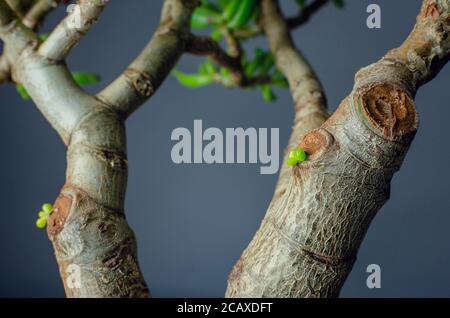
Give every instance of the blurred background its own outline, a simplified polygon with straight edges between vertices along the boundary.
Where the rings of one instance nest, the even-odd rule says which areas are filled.
[[[213,86],[191,91],[181,86],[170,76],[153,98],[128,120],[129,160],[129,182],[126,206],[127,218],[137,236],[141,269],[155,297],[223,297],[228,274],[259,226],[273,193],[277,175],[260,175],[258,165],[174,165],[171,160],[171,131],[179,126],[192,129],[194,119],[202,119],[204,127],[232,128],[237,127],[280,128],[280,151],[285,147],[293,119],[292,103],[288,91],[277,91],[278,99],[275,103],[265,103],[259,92]],[[403,166],[393,179],[391,198],[374,220],[360,250],[356,264],[341,293],[341,297],[450,297],[450,181],[448,121],[450,117],[450,71],[447,66],[434,81],[421,89],[416,100],[420,118],[420,129]],[[32,103],[21,99],[13,86],[1,85],[0,90],[0,194],[3,204],[0,238],[0,297],[63,297],[64,293],[52,249],[45,232],[34,227],[37,214],[43,202],[53,202],[65,180],[65,148],[59,138]],[[361,67],[376,61],[388,50],[399,45],[410,32],[421,4],[421,0],[347,0],[343,11],[329,5],[293,34],[295,41],[314,66],[324,85],[328,98],[330,109],[334,110],[341,100],[351,91],[355,72]],[[162,1],[112,1],[94,28],[73,52],[68,61],[71,70],[97,73],[103,77],[101,83],[87,88],[92,94],[117,77],[148,41],[158,24]],[[382,7],[382,29],[366,28],[366,8],[373,2]],[[381,265],[381,289],[368,289],[366,285],[366,269],[369,264]],[[192,72],[202,60],[185,55],[176,68]],[[43,31],[50,30],[65,14],[63,7],[50,16]],[[285,12],[290,15],[298,12],[294,0],[281,0]],[[267,47],[265,38],[249,41],[249,47]]]

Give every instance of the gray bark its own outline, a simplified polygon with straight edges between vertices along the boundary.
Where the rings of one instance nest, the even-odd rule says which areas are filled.
[[[450,19],[450,2],[446,0],[437,1],[425,0],[415,28],[402,47],[390,52],[380,61],[360,71],[356,76],[354,89],[331,117],[322,124],[319,118],[310,126],[310,117],[301,115],[310,105],[299,102],[304,96],[319,95],[317,91],[309,88],[301,89],[312,77],[308,66],[304,63],[294,68],[291,60],[302,59],[301,55],[294,53],[287,26],[274,0],[263,0],[264,21],[268,38],[280,68],[290,80],[296,105],[298,120],[294,128],[289,147],[291,150],[299,145],[310,155],[309,160],[293,168],[284,167],[272,201],[257,233],[229,275],[226,297],[336,297],[351,269],[370,222],[389,197],[391,178],[400,167],[416,131],[418,120],[413,100],[418,88],[435,76],[448,59],[450,51],[448,36]],[[311,115],[316,117],[321,105],[315,107]],[[309,132],[315,126],[319,128]]]

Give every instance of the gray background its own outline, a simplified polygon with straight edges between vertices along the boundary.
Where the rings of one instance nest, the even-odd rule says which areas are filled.
[[[281,148],[288,138],[292,120],[292,104],[288,91],[278,91],[279,101],[267,105],[257,92],[226,89],[217,85],[198,90],[187,90],[170,77],[153,99],[128,121],[130,175],[126,208],[128,219],[137,235],[141,267],[154,295],[158,297],[221,297],[225,291],[227,275],[257,229],[272,195],[277,176],[260,176],[258,165],[174,165],[170,158],[171,147],[170,134],[175,127],[193,127],[193,119],[202,119],[205,127],[280,127]],[[450,296],[450,220],[448,120],[450,116],[449,97],[450,72],[447,67],[432,83],[421,89],[417,97],[417,104],[421,119],[421,127],[402,169],[394,178],[391,199],[375,219],[360,250],[358,260],[342,292],[343,297],[383,297]],[[12,86],[0,86],[0,126],[1,164],[0,193],[3,203],[0,236],[0,297],[63,297],[63,291],[51,246],[44,231],[37,229],[34,224],[40,205],[55,198],[64,182],[65,164],[65,150],[62,143],[31,102],[21,101]],[[296,42],[310,59],[324,83],[331,110],[351,91],[354,73],[360,68],[375,61],[389,49],[399,45],[413,26],[421,1],[417,0],[376,1],[348,0],[346,10],[338,10],[331,5],[314,17],[310,23],[294,33]],[[97,25],[70,57],[69,64],[72,70],[86,70],[102,74],[104,81],[88,90],[95,92],[120,73],[146,43],[157,25],[162,1],[113,1]],[[370,30],[365,27],[366,8],[371,2],[382,5],[382,30]],[[370,290],[365,286],[367,264],[378,263],[382,269],[382,289]],[[178,67],[186,71],[194,69],[199,59],[185,56]],[[62,9],[48,20],[47,27],[51,26],[64,14]],[[294,12],[293,0],[281,0],[287,11]],[[252,41],[251,46],[266,46],[265,39]]]

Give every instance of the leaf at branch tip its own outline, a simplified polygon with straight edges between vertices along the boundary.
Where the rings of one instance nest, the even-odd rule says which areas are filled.
[[[49,35],[48,33],[44,33],[39,35],[39,39],[43,42],[44,42],[48,39]]]
[[[206,74],[187,74],[177,70],[173,70],[175,71],[172,71],[173,76],[184,86],[188,87],[189,88],[197,88],[201,87],[206,86],[213,83],[213,76]]]
[[[239,7],[234,16],[230,21],[227,26],[231,29],[236,29],[241,28],[248,24],[255,15],[255,10],[257,10],[258,4],[258,0],[241,0],[239,6]]]
[[[198,7],[194,12],[192,16],[191,23],[191,27],[197,29],[207,29],[212,24],[217,24],[220,22],[221,16],[220,12],[215,11],[214,9],[209,6],[205,5],[204,6]]]
[[[219,30],[213,30],[210,35],[213,40],[218,41],[222,38],[223,35],[221,31]]]
[[[270,85],[261,85],[258,87],[261,92],[263,97],[266,102],[272,102],[276,100],[277,98]]]
[[[202,75],[209,75],[211,76],[215,74],[216,72],[216,70],[213,64],[209,61],[206,61],[200,65],[199,68],[198,73]]]
[[[230,0],[228,1],[227,2],[226,7],[224,7],[223,18],[226,22],[230,22],[236,14],[240,6],[240,1],[242,0]],[[225,5],[225,2],[227,1],[221,1],[224,3],[221,5]]]
[[[31,100],[31,98],[30,96],[23,85],[21,84],[17,84],[16,87],[17,92],[18,92],[22,99],[27,100]]]
[[[94,84],[98,83],[101,79],[100,75],[84,72],[73,72],[72,75],[76,83],[80,86]]]
[[[333,0],[333,2],[336,7],[340,9],[344,7],[345,5],[345,1],[343,0]]]

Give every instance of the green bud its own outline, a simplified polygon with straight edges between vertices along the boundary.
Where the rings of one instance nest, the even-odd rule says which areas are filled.
[[[49,215],[53,212],[53,208],[52,204],[48,203],[47,203],[43,205],[42,208],[43,212],[44,212],[48,215]]]
[[[302,149],[301,148],[297,148],[294,152],[294,155],[296,159],[300,162],[304,162],[306,160],[307,156],[306,152]]]
[[[39,218],[47,218],[48,216],[48,214],[43,211],[40,211],[38,214]]]
[[[43,218],[39,218],[36,222],[36,226],[41,229],[46,227],[47,223],[47,219]]]
[[[39,39],[43,42],[44,42],[48,39],[49,35],[48,33],[44,33],[39,35]]]
[[[289,158],[287,161],[288,166],[292,166],[292,167],[297,165],[298,163],[298,161],[294,158]]]
[[[270,85],[260,85],[259,88],[262,93],[263,97],[266,102],[272,102],[276,100],[276,98],[277,98]]]
[[[18,84],[17,86],[16,84],[16,89],[19,94],[22,98],[22,99],[27,100],[31,100],[31,98],[24,86],[22,84]]]
[[[307,156],[306,152],[300,147],[290,152],[288,157],[287,164],[290,166],[295,166],[307,160]]]

